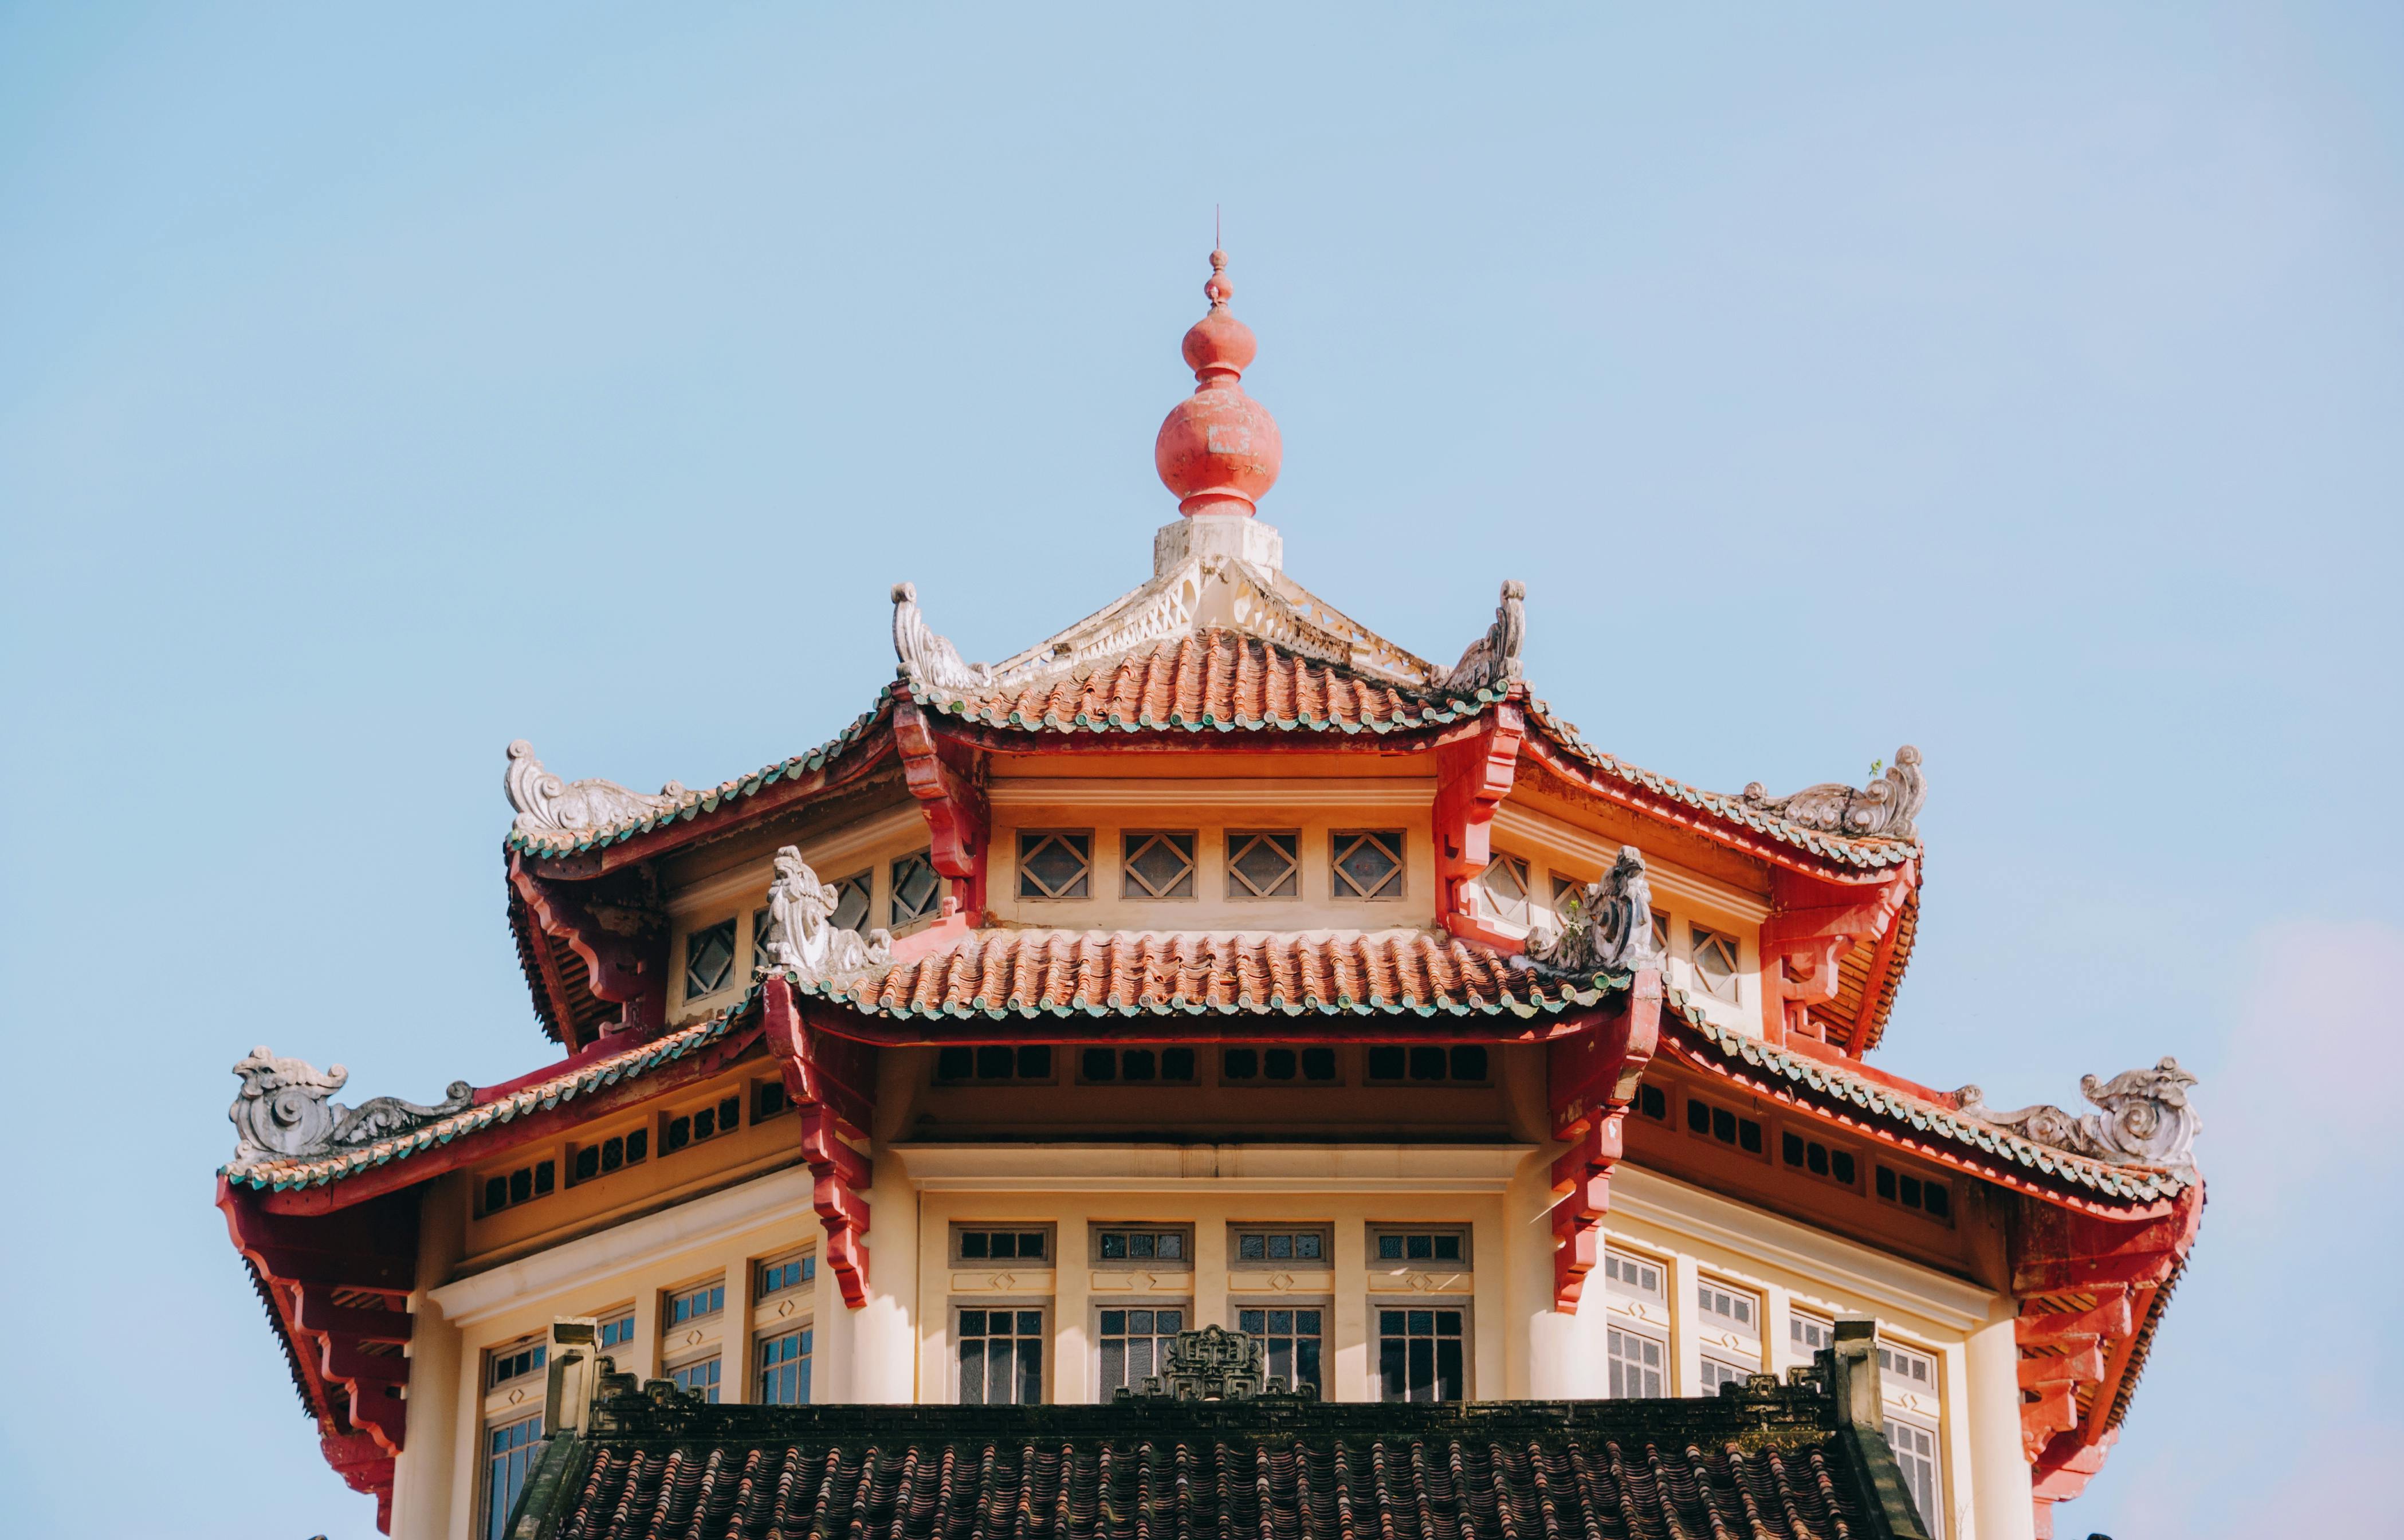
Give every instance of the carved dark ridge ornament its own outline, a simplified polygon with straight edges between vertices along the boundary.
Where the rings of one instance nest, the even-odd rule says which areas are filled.
[[[1139,1387],[1119,1386],[1113,1400],[1243,1401],[1261,1399],[1318,1400],[1318,1390],[1310,1385],[1291,1386],[1281,1378],[1265,1376],[1263,1345],[1259,1339],[1215,1325],[1176,1334],[1166,1349],[1162,1374],[1147,1376]]]
[[[354,1111],[328,1099],[346,1084],[347,1071],[339,1064],[323,1072],[302,1060],[277,1057],[259,1045],[231,1069],[244,1084],[228,1114],[237,1129],[236,1167],[278,1158],[300,1158],[367,1145],[468,1109],[474,1090],[467,1082],[452,1082],[441,1103],[429,1108],[390,1097],[375,1097]]]
[[[1473,642],[1443,683],[1443,689],[1466,695],[1521,682],[1525,618],[1524,612],[1525,586],[1519,581],[1503,581],[1494,622],[1484,636]]]
[[[891,938],[887,930],[873,930],[864,939],[859,931],[832,927],[830,918],[841,901],[836,889],[820,881],[794,846],[785,846],[775,856],[776,877],[768,892],[770,923],[762,967],[783,971],[804,983],[825,984],[889,963]]]
[[[1556,974],[1585,977],[1602,972],[1628,972],[1660,965],[1660,954],[1653,934],[1649,881],[1642,856],[1635,846],[1623,846],[1614,865],[1601,880],[1586,886],[1572,900],[1560,931],[1541,931],[1530,940],[1526,956],[1538,970]]]
[[[1841,783],[1820,783],[1784,797],[1771,798],[1760,782],[1752,783],[1742,791],[1743,800],[1753,807],[1805,828],[1849,836],[1918,840],[1915,819],[1924,802],[1926,790],[1920,750],[1908,745],[1897,749],[1894,763],[1866,788],[1856,788]]]
[[[505,786],[520,832],[532,834],[552,831],[583,832],[645,818],[681,805],[687,795],[685,788],[671,780],[655,795],[638,793],[616,782],[593,777],[568,783],[541,765],[527,739],[509,744]]]
[[[1988,1108],[1978,1085],[1964,1085],[1956,1094],[1961,1115],[2012,1131],[2039,1143],[2107,1163],[2194,1171],[2192,1143],[2201,1126],[2187,1093],[2198,1080],[2167,1056],[2152,1069],[2131,1070],[2103,1083],[2091,1074],[2081,1077],[2081,1093],[2102,1112],[2075,1115],[2050,1104],[2038,1104],[2006,1113]]]

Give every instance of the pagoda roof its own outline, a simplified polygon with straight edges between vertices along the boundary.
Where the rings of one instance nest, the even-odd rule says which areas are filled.
[[[1630,977],[1604,973],[1584,982],[1546,975],[1469,940],[1423,932],[1081,932],[996,929],[973,932],[953,948],[828,983],[785,974],[797,994],[817,1000],[825,1029],[874,1041],[970,1043],[996,1041],[1073,1041],[1097,1031],[1115,1041],[1183,1041],[1233,1037],[1292,1041],[1328,1035],[1337,1018],[1386,1018],[1396,1039],[1504,1041],[1550,1036],[1575,1024],[1568,1015],[1604,1006],[1626,993]],[[1714,1023],[1681,991],[1669,990],[1662,1013],[1661,1055],[1889,1145],[2052,1202],[2110,1214],[2160,1208],[2198,1183],[2192,1169],[2109,1163],[1964,1114],[1955,1097],[1852,1061],[1781,1047]],[[567,1063],[475,1093],[472,1106],[359,1147],[222,1167],[221,1177],[266,1192],[321,1187],[445,1150],[441,1168],[485,1157],[544,1130],[534,1117],[610,1095],[610,1109],[653,1095],[636,1084],[681,1065],[704,1073],[750,1049],[760,1030],[758,983],[726,1011],[622,1050],[589,1050]]]
[[[893,964],[851,980],[814,984],[794,980],[798,988],[871,1015],[889,1017],[1211,1015],[1406,1015],[1420,1017],[1487,1015],[1535,1016],[1594,1004],[1626,987],[1627,976],[1600,975],[1586,986],[1540,974],[1490,947],[1431,930],[1303,932],[1097,931],[994,929],[971,933],[957,947]]]
[[[1881,1430],[1812,1379],[1783,1384],[1764,1374],[1710,1398],[1433,1404],[1143,1397],[1086,1406],[706,1406],[665,1382],[608,1376],[585,1430],[545,1439],[510,1521],[510,1535],[610,1535],[622,1540],[728,1540],[758,1533],[844,1533],[860,1540],[970,1540],[1041,1528],[1051,1540],[1108,1540],[1127,1534],[1231,1537],[1363,1533],[1416,1540],[1492,1533],[1537,1536],[1691,1534],[1753,1540],[1851,1534],[1860,1540],[1922,1540],[1926,1535]]]

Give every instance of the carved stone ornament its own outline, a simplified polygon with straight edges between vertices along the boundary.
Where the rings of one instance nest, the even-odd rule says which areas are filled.
[[[1471,644],[1442,685],[1447,690],[1465,694],[1518,681],[1523,678],[1521,658],[1524,637],[1524,583],[1507,580],[1502,585],[1494,622],[1486,634]]]
[[[581,832],[640,819],[681,805],[686,789],[672,780],[656,795],[641,794],[613,781],[594,778],[567,782],[548,771],[536,757],[530,742],[521,739],[509,744],[505,785],[521,833],[532,833],[554,831]]]
[[[2151,1069],[2131,1070],[2103,1083],[2091,1073],[2081,1078],[2081,1093],[2102,1112],[2076,1116],[2053,1105],[2040,1104],[2003,1113],[1986,1107],[1979,1086],[1964,1085],[1957,1094],[1960,1113],[1980,1122],[2013,1131],[2039,1143],[2109,1163],[2182,1169],[2193,1169],[2192,1143],[2201,1126],[2187,1093],[2198,1081],[2169,1056]]]
[[[780,848],[775,858],[776,877],[769,891],[770,928],[766,938],[764,966],[788,972],[804,982],[822,984],[884,965],[890,961],[890,936],[884,929],[871,931],[864,940],[859,931],[832,927],[831,917],[841,899],[837,889],[820,881],[792,845]]]
[[[1806,828],[1852,836],[1918,839],[1914,819],[1924,803],[1926,791],[1920,750],[1908,745],[1897,749],[1893,765],[1867,788],[1857,789],[1841,783],[1821,783],[1782,798],[1770,798],[1760,782],[1749,784],[1741,794],[1747,805]]]
[[[354,1111],[329,1099],[346,1082],[347,1071],[339,1064],[323,1072],[300,1059],[281,1057],[259,1045],[231,1069],[243,1085],[229,1114],[239,1136],[233,1164],[245,1165],[270,1159],[307,1157],[370,1144],[463,1111],[473,1105],[473,1088],[466,1082],[452,1082],[441,1103],[429,1108],[390,1097],[373,1098]]]
[[[965,663],[954,644],[927,625],[916,601],[915,584],[906,581],[895,584],[891,592],[894,606],[893,640],[901,670],[924,683],[952,689],[980,689],[993,683],[994,672],[990,665]]]
[[[1631,971],[1658,964],[1661,957],[1653,933],[1649,880],[1642,854],[1634,846],[1623,846],[1614,865],[1600,881],[1587,885],[1574,897],[1560,931],[1541,931],[1531,936],[1526,950],[1530,961],[1541,970],[1567,975],[1588,976],[1600,972]]]
[[[1283,1378],[1266,1377],[1264,1372],[1264,1348],[1261,1340],[1211,1324],[1200,1329],[1177,1333],[1166,1349],[1162,1374],[1146,1376],[1139,1387],[1121,1386],[1115,1393],[1114,1400],[1164,1399],[1181,1401],[1240,1401],[1272,1397],[1317,1400],[1316,1386],[1291,1386]]]

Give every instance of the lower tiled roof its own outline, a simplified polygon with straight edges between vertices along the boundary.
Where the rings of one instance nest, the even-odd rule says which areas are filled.
[[[306,1158],[274,1159],[221,1168],[219,1174],[233,1183],[258,1189],[278,1191],[321,1185],[444,1145],[454,1140],[650,1073],[719,1040],[728,1032],[737,1015],[729,1012],[664,1034],[648,1043],[562,1070],[560,1073],[517,1088],[486,1102],[372,1144]]]
[[[1980,1152],[2110,1198],[2144,1202],[2172,1197],[2193,1183],[2192,1173],[2145,1167],[2111,1165],[2035,1142],[2006,1129],[1964,1116],[1939,1101],[1903,1091],[1879,1078],[1786,1049],[1716,1024],[1686,1006],[1683,992],[1671,991],[1664,1024],[1668,1028],[1672,1017],[1692,1046],[1727,1065],[1749,1067],[1762,1077],[1804,1088],[1821,1097],[1902,1125],[1917,1133]]]
[[[991,930],[973,932],[958,946],[832,986],[800,987],[867,1013],[893,1017],[1183,1013],[1335,1013],[1528,1016],[1596,1003],[1627,984],[1625,976],[1600,975],[1583,983],[1544,977],[1489,949],[1440,932],[1408,929],[1371,932],[1096,932]]]
[[[1306,657],[1237,630],[1216,627],[1153,640],[1117,657],[1018,685],[964,689],[931,686],[913,679],[907,685],[921,706],[986,726],[1027,730],[1288,730],[1387,733],[1465,720],[1481,714],[1502,693],[1498,689],[1463,696],[1418,693],[1350,669]]]
[[[1614,1540],[1618,1537],[1714,1536],[1722,1540],[1877,1540],[1921,1532],[1907,1509],[1880,1501],[1866,1474],[1884,1440],[1876,1431],[1838,1427],[1831,1404],[1810,1392],[1785,1387],[1763,1393],[1672,1400],[1443,1405],[1138,1401],[1083,1407],[725,1407],[661,1400],[620,1417],[610,1408],[649,1399],[627,1392],[595,1408],[595,1433],[549,1440],[529,1477],[509,1533],[566,1540],[729,1540],[762,1535],[849,1536],[849,1540]]]

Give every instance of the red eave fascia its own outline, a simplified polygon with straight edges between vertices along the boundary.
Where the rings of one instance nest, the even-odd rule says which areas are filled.
[[[748,796],[722,801],[717,809],[693,814],[634,837],[583,852],[547,855],[532,850],[521,851],[526,869],[540,876],[563,880],[587,880],[647,861],[669,850],[778,812],[862,778],[895,751],[889,715],[843,752],[816,770],[785,778]]]
[[[2141,1221],[2171,1214],[2178,1200],[2175,1195],[2143,1203],[2086,1196],[2044,1183],[2019,1168],[1972,1155],[1950,1142],[1937,1142],[1861,1116],[1854,1111],[1822,1104],[1797,1093],[1793,1083],[1754,1074],[1687,1042],[1665,1024],[1661,1050],[1684,1066],[1736,1085],[1851,1133],[2053,1205],[2115,1221]],[[1866,1071],[1866,1067],[1831,1050],[1824,1057],[1851,1072],[1877,1079],[1891,1088],[1950,1104],[1950,1099],[1936,1096],[1909,1082]]]
[[[322,1184],[253,1193],[252,1200],[271,1213],[303,1215],[332,1212],[474,1164],[592,1119],[611,1114],[653,1099],[674,1093],[722,1071],[756,1042],[759,1030],[756,1013],[748,1024],[737,1023],[717,1041],[654,1071],[460,1136],[437,1148]],[[473,1103],[482,1106],[527,1086],[570,1072],[595,1049],[511,1081],[475,1091]],[[606,1052],[622,1052],[629,1044],[612,1043]]]
[[[1586,792],[1749,856],[1809,877],[1849,887],[1875,886],[1894,879],[1895,867],[1853,867],[1817,861],[1736,823],[1648,792],[1634,785],[1594,775],[1543,736],[1546,729],[1540,719],[1531,714],[1530,730],[1521,750],[1546,770]]]

